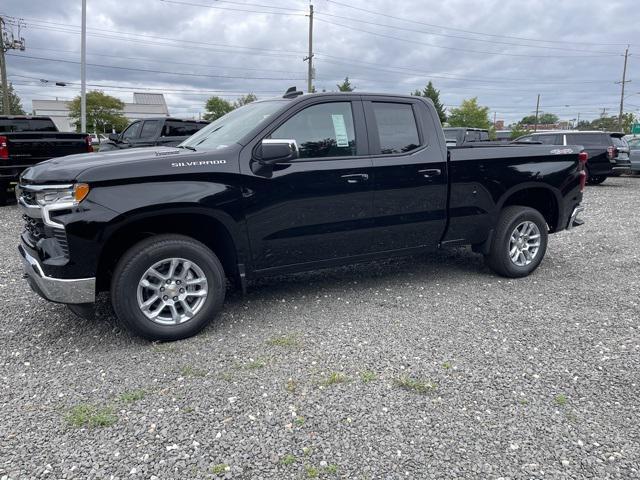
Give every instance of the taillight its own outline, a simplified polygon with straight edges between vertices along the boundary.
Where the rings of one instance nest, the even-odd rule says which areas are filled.
[[[618,149],[617,148],[613,146],[609,146],[608,148],[607,146],[607,156],[609,160],[611,160],[617,157],[618,153]]]
[[[87,152],[93,152],[94,150],[92,145],[91,138],[88,134],[85,138],[85,142],[87,147]]]
[[[9,157],[8,145],[8,141],[6,136],[0,136],[0,159],[8,159]]]
[[[583,192],[585,188],[587,179],[586,164],[588,160],[588,153],[583,151],[578,154],[580,174],[580,191]]]

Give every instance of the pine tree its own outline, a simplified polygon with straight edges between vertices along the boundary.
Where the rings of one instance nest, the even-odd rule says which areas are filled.
[[[431,81],[429,81],[426,87],[421,91],[417,90],[411,94],[417,96],[421,96],[426,98],[430,98],[433,102],[439,117],[442,124],[447,120],[446,109],[440,101],[439,94],[440,96],[440,91],[436,89]]]
[[[337,84],[338,90],[341,92],[350,92],[355,90],[355,87],[351,85],[348,75],[341,84]]]

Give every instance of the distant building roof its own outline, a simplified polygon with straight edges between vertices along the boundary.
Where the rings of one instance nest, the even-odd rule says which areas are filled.
[[[155,105],[163,105],[166,109],[166,104],[165,99],[163,94],[153,93],[145,93],[135,92],[133,95],[134,99],[134,103],[138,104]]]

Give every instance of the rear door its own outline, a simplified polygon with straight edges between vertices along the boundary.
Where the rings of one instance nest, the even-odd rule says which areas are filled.
[[[375,223],[375,233],[371,239],[377,251],[405,249],[419,247],[436,247],[446,227],[447,173],[446,157],[435,133],[441,126],[436,124],[426,105],[419,100],[382,97],[363,97],[369,135],[369,148],[372,154],[375,182],[373,212]]]
[[[360,255],[372,251],[372,240],[368,234],[371,223],[373,196],[372,161],[368,154],[364,116],[359,96],[337,101],[319,97],[299,104],[281,118],[259,139],[291,139],[296,141],[301,156],[297,160],[265,169],[258,168],[255,159],[240,161],[247,184],[244,197],[247,225],[255,270],[269,270]],[[249,144],[251,152],[256,147]]]
[[[130,141],[132,147],[145,147],[152,146],[156,145],[157,139],[160,133],[159,131],[161,127],[162,121],[160,120],[145,120],[142,124],[139,137],[135,138]]]

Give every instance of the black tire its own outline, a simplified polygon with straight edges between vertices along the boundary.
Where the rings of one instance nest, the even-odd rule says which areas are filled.
[[[8,199],[8,193],[9,183],[7,182],[0,182],[0,206],[4,206],[7,205]]]
[[[203,244],[189,237],[171,234],[164,234],[151,237],[136,244],[125,253],[118,263],[111,281],[111,298],[114,310],[119,320],[133,333],[150,340],[173,341],[193,336],[207,326],[215,317],[221,308],[225,297],[226,284],[224,270],[216,255]],[[138,284],[147,270],[156,263],[168,258],[181,258],[194,263],[203,272],[207,282],[207,294],[203,305],[195,315],[183,323],[168,325],[164,325],[147,318],[138,305]]]
[[[597,185],[601,184],[605,181],[607,177],[605,176],[600,175],[598,176],[592,176],[588,177],[588,184],[591,185]]]
[[[510,206],[503,209],[499,218],[489,254],[484,257],[488,266],[494,271],[503,277],[516,278],[527,276],[537,268],[543,259],[546,252],[548,237],[547,225],[545,219],[537,210],[523,206]],[[525,221],[530,221],[536,225],[540,233],[540,244],[537,251],[529,265],[518,266],[512,261],[510,255],[510,242],[511,236],[515,229]]]

